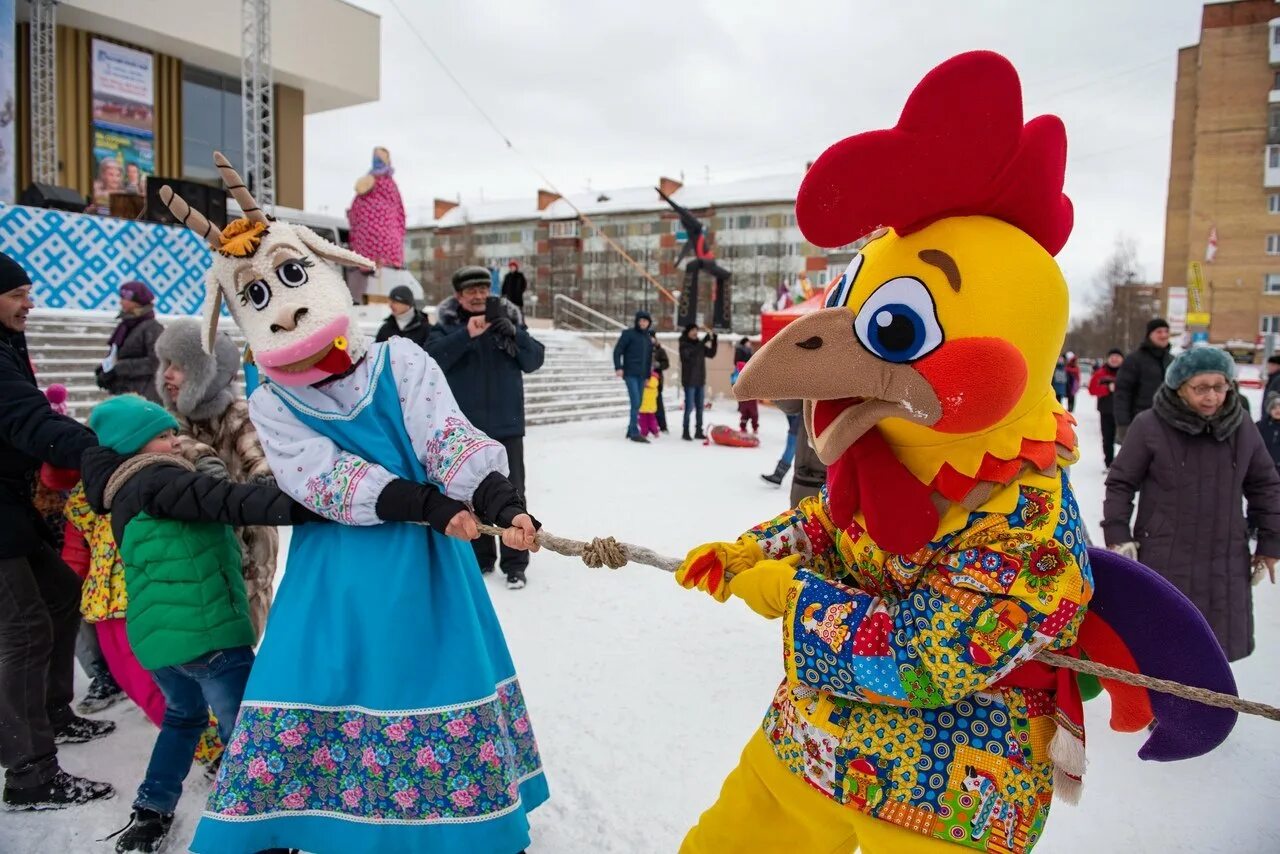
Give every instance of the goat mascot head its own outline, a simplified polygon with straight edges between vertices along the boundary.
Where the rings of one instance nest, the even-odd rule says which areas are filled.
[[[208,275],[208,297],[205,304],[205,350],[211,351],[224,298],[233,318],[243,332],[260,370],[272,381],[291,386],[309,385],[345,371],[362,357],[370,344],[354,317],[351,294],[340,271],[328,262],[373,270],[375,262],[325,240],[306,227],[270,219],[260,209],[237,172],[220,152],[213,157],[227,189],[245,214],[220,231],[167,186],[161,188],[159,195],[177,219],[207,240],[213,250],[213,262]]]

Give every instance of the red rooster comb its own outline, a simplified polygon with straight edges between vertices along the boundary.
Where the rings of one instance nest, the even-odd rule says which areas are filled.
[[[854,135],[829,147],[810,168],[799,190],[796,205],[797,221],[806,239],[817,246],[831,248],[849,243],[884,225],[904,235],[950,216],[987,215],[1004,221],[1026,232],[1053,256],[1062,249],[1072,229],[1074,209],[1062,191],[1066,159],[1066,131],[1058,116],[1039,116],[1024,125],[1020,83],[1016,70],[1005,57],[986,50],[957,55],[931,70],[910,94],[896,127]]]

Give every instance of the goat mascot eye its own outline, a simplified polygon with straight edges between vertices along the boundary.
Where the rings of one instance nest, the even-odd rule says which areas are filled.
[[[901,277],[891,280],[880,286],[866,301],[855,319],[854,328],[860,342],[878,358],[893,363],[907,363],[921,358],[941,345],[943,337],[932,296],[924,284],[915,278]]]
[[[260,311],[266,308],[270,301],[272,293],[270,287],[262,280],[255,280],[246,285],[240,293],[241,305],[251,304],[255,309]]]
[[[275,273],[280,282],[288,287],[299,287],[308,281],[307,264],[298,260],[291,260],[285,262],[275,269]]]

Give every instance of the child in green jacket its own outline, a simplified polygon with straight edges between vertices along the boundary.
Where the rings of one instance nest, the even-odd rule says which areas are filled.
[[[130,822],[117,840],[116,852],[157,852],[167,836],[198,739],[207,724],[209,708],[216,715],[224,744],[230,739],[254,656],[255,637],[241,571],[241,552],[231,527],[249,525],[288,525],[318,518],[274,487],[234,483],[200,473],[178,453],[173,437],[178,424],[167,410],[134,394],[110,398],[93,409],[88,424],[98,435],[100,446],[84,453],[82,474],[89,503],[97,513],[110,512],[112,529],[125,569],[127,634],[136,658],[152,675],[165,696],[166,710],[145,777],[137,793]]]

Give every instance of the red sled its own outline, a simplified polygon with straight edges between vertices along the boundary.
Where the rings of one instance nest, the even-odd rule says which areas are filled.
[[[749,447],[753,448],[759,446],[759,439],[757,435],[736,430],[727,426],[719,425],[711,428],[709,434],[712,442],[719,445],[731,447]]]

